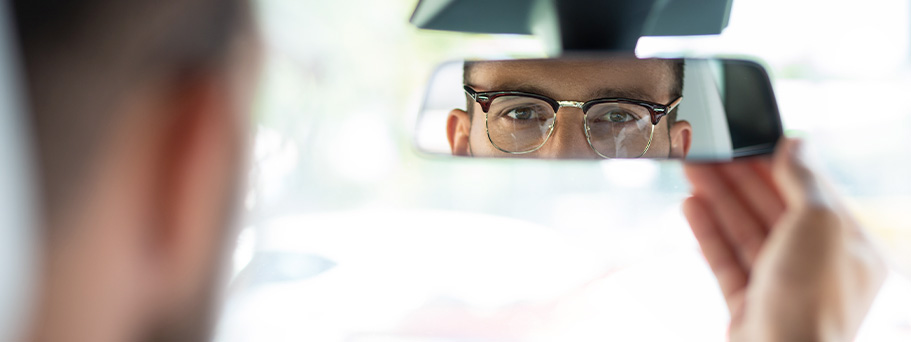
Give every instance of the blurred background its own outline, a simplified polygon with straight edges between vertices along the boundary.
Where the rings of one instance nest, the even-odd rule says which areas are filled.
[[[256,139],[240,236],[217,341],[390,341],[725,340],[727,309],[678,207],[688,190],[678,163],[653,161],[559,162],[536,160],[474,160],[422,156],[412,146],[412,131],[425,84],[439,63],[466,57],[541,57],[546,48],[533,37],[419,31],[407,22],[417,0],[368,1],[257,0],[267,61],[255,111]],[[809,154],[888,253],[894,269],[857,341],[908,341],[911,334],[911,217],[911,106],[911,5],[908,1],[734,0],[729,26],[720,37],[641,38],[637,53],[644,55],[684,52],[695,56],[718,55],[755,57],[769,66],[787,134],[807,138]]]

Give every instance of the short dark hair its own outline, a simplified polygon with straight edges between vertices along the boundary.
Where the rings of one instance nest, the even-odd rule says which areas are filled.
[[[666,59],[669,63],[673,75],[675,75],[675,81],[671,88],[671,97],[676,98],[682,96],[684,83],[684,59]],[[470,75],[473,68],[480,62],[474,61],[465,61],[463,68],[463,84],[471,84],[470,79]],[[675,123],[677,118],[677,108],[667,114],[665,118],[669,126]],[[470,118],[473,117],[474,100],[465,94],[467,103],[466,108]]]
[[[27,100],[46,210],[53,212],[55,207],[73,198],[72,189],[89,166],[94,163],[101,138],[110,135],[110,128],[118,118],[114,107],[131,91],[150,81],[186,77],[227,62],[237,34],[244,30],[249,14],[247,0],[12,0],[11,4],[17,37],[20,44],[27,94]]]
[[[684,79],[685,59],[668,59],[672,72],[675,77],[675,81],[671,89],[671,96],[673,100],[683,95],[684,83]],[[677,121],[678,108],[675,108],[667,114],[665,118],[668,128]],[[669,134],[670,130],[668,130]]]

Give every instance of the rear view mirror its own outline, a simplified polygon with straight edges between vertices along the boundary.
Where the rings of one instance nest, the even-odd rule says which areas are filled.
[[[643,59],[611,56],[603,57],[509,60],[459,61],[442,64],[430,79],[416,125],[415,142],[418,149],[427,154],[504,158],[590,159],[639,158],[705,160],[728,160],[739,157],[770,153],[782,133],[778,109],[767,72],[757,62],[732,59]]]

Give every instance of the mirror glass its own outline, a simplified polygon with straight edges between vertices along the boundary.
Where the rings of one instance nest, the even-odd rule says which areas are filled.
[[[779,114],[768,75],[761,65],[752,61],[733,59],[686,59],[658,58],[642,59],[624,56],[588,56],[547,59],[484,60],[456,61],[441,64],[429,81],[416,125],[415,142],[420,151],[436,155],[499,158],[588,159],[640,158],[710,160],[722,160],[771,152],[781,133]]]

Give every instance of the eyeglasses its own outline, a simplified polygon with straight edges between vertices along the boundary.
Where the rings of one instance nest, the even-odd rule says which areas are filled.
[[[584,131],[589,145],[601,158],[637,158],[643,156],[651,145],[655,127],[664,116],[677,107],[683,98],[680,97],[666,105],[639,100],[623,98],[608,98],[596,99],[584,102],[574,101],[560,101],[538,94],[513,91],[500,91],[478,92],[466,84],[463,90],[480,105],[484,113],[488,138],[494,147],[503,152],[514,154],[531,153],[541,148],[551,136],[557,123],[556,114],[561,107],[581,108],[584,118]]]

